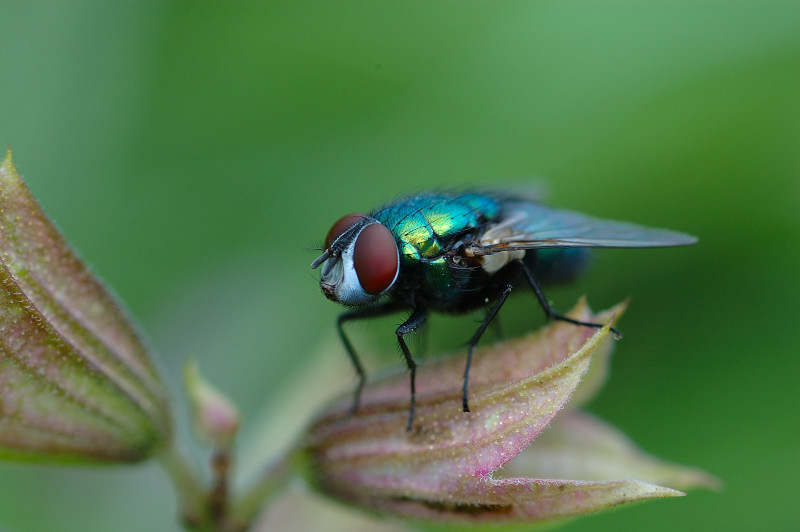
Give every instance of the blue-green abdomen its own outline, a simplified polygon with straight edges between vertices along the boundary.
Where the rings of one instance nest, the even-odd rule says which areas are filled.
[[[586,248],[546,248],[527,252],[537,254],[533,263],[533,272],[536,279],[543,284],[554,284],[572,281],[585,269],[588,264],[591,252]]]

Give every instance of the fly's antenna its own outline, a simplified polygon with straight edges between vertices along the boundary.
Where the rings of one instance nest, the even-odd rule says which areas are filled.
[[[320,256],[311,263],[311,268],[314,269],[318,268],[319,266],[329,258],[331,253],[329,249],[326,249]]]

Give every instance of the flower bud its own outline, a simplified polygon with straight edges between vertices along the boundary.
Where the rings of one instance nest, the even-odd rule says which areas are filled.
[[[299,455],[309,482],[322,493],[370,511],[421,522],[457,525],[471,524],[512,525],[566,518],[641,499],[678,496],[683,493],[634,478],[648,468],[624,468],[630,446],[620,445],[611,451],[616,466],[610,479],[594,472],[582,478],[586,456],[597,457],[607,450],[605,434],[582,422],[566,433],[574,439],[571,454],[559,457],[567,465],[557,470],[546,470],[546,460],[531,458],[521,468],[526,477],[512,476],[518,469],[506,466],[521,453],[536,450],[536,437],[552,423],[586,373],[595,354],[606,360],[612,347],[609,325],[625,305],[594,316],[583,301],[568,315],[583,322],[610,323],[600,330],[556,321],[537,332],[476,351],[470,376],[470,413],[462,413],[460,395],[464,355],[439,359],[423,367],[417,375],[417,405],[414,432],[406,432],[408,400],[405,374],[374,383],[365,388],[358,411],[350,416],[348,398],[343,399],[318,416],[308,431]],[[598,388],[604,372],[601,363],[590,380],[592,391]],[[702,484],[701,478],[694,478],[684,486]],[[577,444],[584,438],[585,448]],[[599,435],[593,440],[586,435]]]
[[[171,424],[165,391],[149,357],[149,352],[120,306],[69,246],[43,212],[17,173],[9,149],[0,166],[0,457],[52,462],[109,461],[135,461],[147,457],[157,445],[170,437]]]
[[[195,362],[187,362],[184,366],[184,382],[193,412],[194,427],[198,436],[216,447],[225,449],[229,448],[232,444],[239,426],[240,418],[238,410],[231,400],[214,387],[201,375]]]

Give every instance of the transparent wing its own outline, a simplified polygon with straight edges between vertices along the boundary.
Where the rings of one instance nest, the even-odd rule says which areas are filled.
[[[573,211],[558,209],[535,203],[524,202],[507,202],[504,206],[504,217],[500,222],[489,228],[476,243],[467,250],[473,257],[508,251],[543,248],[566,247],[589,247],[634,248],[681,246],[693,244],[697,241],[696,237],[671,230],[645,227],[631,223],[597,218]]]

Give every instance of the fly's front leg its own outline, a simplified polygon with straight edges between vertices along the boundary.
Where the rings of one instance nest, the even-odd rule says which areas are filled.
[[[366,373],[352,345],[343,329],[343,324],[347,321],[361,316],[353,315],[349,312],[346,312],[337,318],[337,329],[340,339],[343,344],[358,378],[358,382],[354,394],[351,409],[351,414],[355,413],[359,406],[361,393],[366,380]]]
[[[407,432],[412,430],[415,411],[415,386],[416,364],[404,339],[404,336],[419,329],[425,323],[427,316],[427,312],[425,308],[418,306],[413,309],[408,319],[401,325],[396,330],[397,339],[406,361],[410,376],[410,400],[409,415],[407,427]]]
[[[520,258],[515,261],[518,264],[528,283],[533,290],[545,314],[548,319],[557,320],[566,322],[581,326],[585,326],[595,328],[602,328],[605,324],[579,321],[557,313],[550,304],[535,279],[532,273],[525,263]],[[615,328],[611,326],[610,330],[614,335],[618,339],[622,337],[621,333]]]
[[[337,320],[337,332],[358,377],[358,383],[354,393],[353,402],[351,408],[351,414],[356,412],[358,408],[362,391],[366,380],[366,373],[349,339],[345,333],[343,328],[343,324],[348,321],[382,316],[399,310],[392,305],[378,305],[380,306],[360,308],[347,311],[340,315]]]

